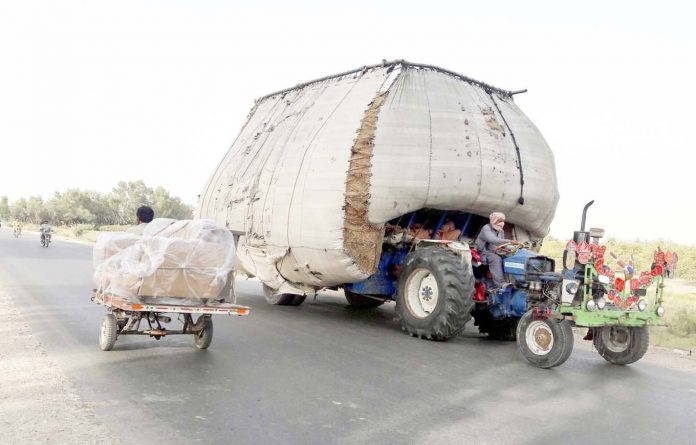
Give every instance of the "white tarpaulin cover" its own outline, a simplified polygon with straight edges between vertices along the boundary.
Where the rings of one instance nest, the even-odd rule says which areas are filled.
[[[242,236],[237,250],[241,269],[258,277],[274,289],[300,293],[327,286],[360,281],[374,272],[381,250],[384,224],[389,220],[422,208],[463,211],[485,216],[494,211],[505,211],[508,221],[538,240],[547,234],[558,200],[554,156],[539,131],[514,103],[510,93],[440,68],[397,61],[324,78],[258,99],[241,132],[204,188],[199,205],[200,217],[215,219]]]
[[[174,220],[161,218],[153,220],[146,228],[142,237],[128,233],[105,233],[100,235],[94,247],[94,279],[99,289],[138,302],[155,299],[161,302],[165,299],[180,303],[184,300],[205,301],[219,296],[234,265],[236,255],[233,236],[230,231],[210,220]]]

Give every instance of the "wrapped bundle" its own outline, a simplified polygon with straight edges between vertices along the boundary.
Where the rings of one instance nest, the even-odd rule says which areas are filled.
[[[204,302],[219,296],[234,266],[235,248],[232,233],[210,220],[178,220],[156,219],[149,224],[142,237],[123,233],[107,233],[100,235],[94,249],[95,282],[100,289],[137,302],[144,302],[150,299],[174,299],[179,303],[189,300]]]
[[[226,222],[227,227],[238,235],[238,270],[259,277],[266,285],[284,292],[304,294],[321,288],[362,281],[376,272],[382,252],[385,224],[423,208],[463,212],[486,217],[493,211],[503,211],[521,239],[538,241],[548,233],[559,196],[553,154],[540,132],[514,102],[512,93],[438,67],[394,61],[318,79],[258,99],[239,135],[210,178],[200,197],[197,216]]]

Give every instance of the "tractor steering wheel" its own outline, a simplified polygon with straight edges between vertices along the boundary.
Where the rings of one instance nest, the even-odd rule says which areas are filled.
[[[520,248],[524,247],[524,244],[513,240],[513,241],[502,244],[495,248],[494,253],[500,256],[505,257],[514,255]]]

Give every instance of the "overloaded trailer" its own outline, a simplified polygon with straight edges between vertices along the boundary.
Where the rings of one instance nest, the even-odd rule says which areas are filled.
[[[375,307],[393,298],[402,328],[411,335],[433,340],[445,340],[457,334],[474,315],[483,332],[515,335],[516,320],[533,308],[526,296],[508,294],[495,296],[485,291],[485,274],[472,263],[471,244],[493,210],[507,214],[506,235],[527,245],[520,267],[548,261],[536,253],[552,222],[559,196],[553,154],[538,129],[512,101],[516,94],[438,67],[399,60],[361,68],[308,82],[257,99],[243,128],[209,180],[200,197],[197,216],[221,221],[237,236],[237,272],[260,278],[269,304],[297,305],[322,288],[342,288],[350,305],[361,307]]]

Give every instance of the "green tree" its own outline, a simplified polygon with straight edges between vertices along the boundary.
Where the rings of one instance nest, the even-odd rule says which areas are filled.
[[[171,196],[167,190],[160,186],[159,186],[154,189],[152,197],[153,201],[153,205],[152,206],[156,216],[157,217],[180,219],[191,219],[193,216],[193,211],[192,207],[182,202],[180,198]]]
[[[55,221],[68,225],[79,224],[90,224],[95,222],[95,216],[89,208],[92,207],[91,198],[88,193],[77,189],[69,189],[62,193],[57,192],[50,203],[49,209]]]
[[[0,197],[0,219],[5,219],[5,220],[9,218],[11,214],[9,202],[9,200],[7,196],[4,196]]]
[[[40,223],[42,219],[46,216],[46,213],[43,199],[39,196],[31,196],[27,201],[26,208],[27,218],[28,222],[35,223]]]
[[[137,208],[144,205],[153,206],[153,190],[145,185],[142,180],[126,182],[122,181],[112,190],[112,195],[114,199],[113,203],[117,205],[117,209],[121,224],[128,223],[134,223]]]
[[[10,215],[12,219],[18,218],[22,221],[27,221],[27,202],[25,198],[21,198],[14,202],[11,206]]]

